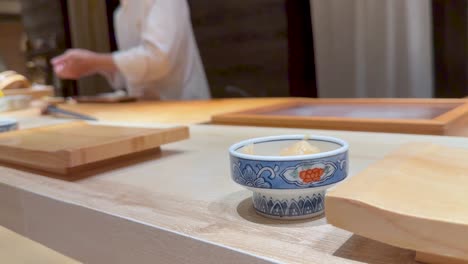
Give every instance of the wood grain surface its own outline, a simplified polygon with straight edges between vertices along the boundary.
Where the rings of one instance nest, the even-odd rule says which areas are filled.
[[[0,227],[0,259],[2,263],[15,264],[33,264],[37,263],[58,264],[78,264],[79,262],[58,253],[38,243],[24,237],[1,226]]]
[[[354,175],[403,144],[413,142],[429,142],[454,147],[467,144],[466,138],[419,136],[293,129],[257,128],[213,126],[192,126],[191,131],[191,140],[167,145],[161,152],[143,158],[137,162],[119,162],[106,169],[94,171],[91,177],[73,182],[67,182],[47,177],[41,177],[37,173],[0,166],[0,224],[74,258],[88,263],[156,263],[219,263],[220,259],[225,263],[268,263],[272,261],[288,263],[414,263],[415,253],[362,237],[327,224],[324,217],[314,221],[279,222],[266,219],[255,214],[250,201],[250,193],[233,183],[229,178],[227,147],[234,142],[251,137],[282,134],[313,133],[340,137],[350,142],[350,173]],[[142,102],[127,104],[104,105],[92,104],[66,106],[71,110],[91,115],[107,121],[124,121],[126,125],[140,125],[160,127],[154,123],[186,124],[208,122],[213,114],[244,110],[287,102],[295,102],[295,98],[276,98],[272,99],[230,99],[190,102]],[[18,118],[21,128],[31,128],[51,124],[63,123],[68,121],[47,116],[39,116],[39,110],[32,109],[0,115]],[[464,129],[459,132],[459,136],[468,136],[468,120],[460,120],[458,126]]]
[[[89,115],[104,121],[112,121],[134,123],[142,122],[149,123],[189,124],[204,123],[211,122],[211,116],[217,114],[243,110],[255,107],[261,107],[271,105],[296,99],[292,98],[247,98],[245,99],[220,99],[193,101],[138,102],[132,103],[110,104],[77,104],[59,105],[63,109]]]
[[[83,114],[89,115],[104,121],[111,121],[133,123],[155,123],[178,124],[188,124],[207,123],[211,121],[212,116],[266,107],[274,107],[284,103],[295,104],[300,98],[250,98],[248,99],[218,99],[202,101],[156,102],[144,102],[113,104],[84,104],[60,105],[61,108]],[[399,124],[395,124],[384,120],[377,122],[379,130],[394,133],[401,132],[402,129],[411,129],[412,133],[445,134],[468,137],[468,118],[459,118],[449,126],[445,127],[439,121],[435,124],[425,120],[416,122],[406,120]],[[39,119],[50,120],[46,117],[38,119],[39,109],[28,109],[30,110],[17,111],[13,114],[20,120],[21,127],[30,127],[37,123]],[[330,118],[326,118],[332,121],[323,121],[313,124],[318,129],[336,129],[336,123],[340,119]],[[293,118],[283,118],[276,122],[276,126],[291,127],[298,127],[298,121]],[[354,122],[347,124],[348,121],[340,123],[340,130],[356,130],[356,126]],[[268,123],[262,124],[259,119],[254,116],[250,120],[252,126],[273,126]],[[333,99],[333,102],[341,102],[345,99]],[[0,113],[0,116],[11,116],[11,113],[5,114]],[[322,99],[310,99],[319,102]],[[61,120],[55,119],[55,122],[62,122]],[[361,102],[360,99],[355,99],[356,102]],[[246,124],[244,119],[240,124]],[[232,124],[237,124],[230,121],[228,122]]]
[[[415,259],[419,262],[425,263],[440,264],[465,264],[468,262],[465,260],[458,259],[431,254],[426,253],[416,252],[416,254]]]
[[[30,88],[11,89],[3,90],[3,93],[7,96],[20,95],[24,95],[31,96],[33,100],[34,99],[39,99],[43,97],[49,96],[53,96],[54,92],[53,87],[47,86],[37,86],[37,85]]]
[[[331,191],[326,195],[326,213],[330,223],[360,235],[400,247],[410,249],[429,254],[459,259],[463,259],[468,262],[468,201],[466,191],[468,184],[468,144],[459,145],[466,149],[441,146],[429,142],[409,144],[403,147]]]
[[[460,127],[455,125],[459,120],[468,116],[468,101],[464,99],[297,99],[284,103],[237,112],[215,115],[211,118],[214,124],[235,125],[306,128],[363,131],[400,133],[442,135],[452,135],[459,133]]]
[[[187,127],[178,127],[159,129],[153,129],[138,127],[111,126],[92,124],[84,122],[73,122],[61,124],[21,130],[0,134],[0,161],[63,174],[67,174],[71,170],[78,167],[105,160],[157,148],[161,145],[188,138],[189,134]]]
[[[354,175],[403,144],[413,142],[431,142],[447,146],[468,145],[468,139],[452,137],[418,136],[331,131],[199,125],[195,125],[191,128],[191,140],[168,144],[161,152],[140,162],[113,168],[78,181],[68,182],[10,168],[0,167],[0,207],[0,224],[74,258],[87,263],[220,263],[266,263],[271,262],[294,263],[414,263],[415,253],[358,236],[328,224],[325,218],[289,222],[270,220],[256,214],[252,206],[251,193],[236,184],[230,179],[228,149],[230,145],[241,140],[253,137],[286,134],[320,134],[338,137],[350,142],[350,174]],[[41,119],[44,124],[54,119]]]

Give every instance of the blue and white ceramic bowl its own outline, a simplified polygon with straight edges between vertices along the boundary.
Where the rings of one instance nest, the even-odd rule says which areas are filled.
[[[11,118],[4,118],[0,117],[0,133],[5,132],[16,130],[18,128],[18,124],[16,120]]]
[[[325,190],[345,179],[348,173],[348,144],[343,140],[331,137],[319,136],[288,135],[249,139],[230,146],[231,175],[233,180],[253,192],[253,204],[258,213],[267,217],[283,219],[301,219],[318,216],[324,212],[324,200]],[[318,147],[321,153],[296,156],[278,156],[281,150],[301,140],[306,140],[312,145]],[[254,148],[254,155],[244,154],[243,148],[253,144]]]

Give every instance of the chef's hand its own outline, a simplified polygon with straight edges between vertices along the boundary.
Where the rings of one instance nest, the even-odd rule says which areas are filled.
[[[78,49],[70,49],[63,54],[59,56],[52,59],[51,63],[53,66],[55,74],[60,78],[65,79],[77,79],[88,76],[93,74],[100,73],[116,71],[117,68],[113,61],[112,56],[108,54],[102,54],[93,52],[88,50]]]

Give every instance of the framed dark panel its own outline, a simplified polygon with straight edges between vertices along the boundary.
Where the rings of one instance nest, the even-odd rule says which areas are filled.
[[[313,34],[311,14],[311,7],[309,1],[300,1],[286,0],[287,21],[288,35],[288,74],[290,95],[297,97],[317,97],[318,93],[316,85],[316,76],[314,51]]]
[[[452,97],[457,98],[468,96],[468,0],[432,0],[433,27],[434,57],[435,95],[437,97],[448,98]]]
[[[120,0],[106,0],[106,4],[107,22],[109,29],[109,33],[110,47],[111,51],[115,51],[118,49],[117,45],[116,34],[115,36],[114,18],[114,14],[115,10],[119,7],[120,3]]]
[[[289,96],[288,81],[288,54],[287,21],[285,6],[286,0],[261,0],[249,1],[227,0],[220,1],[206,0],[189,0],[193,28],[213,97],[254,97]]]
[[[316,97],[314,54],[310,6],[309,1],[283,0],[263,0],[249,1],[227,0],[220,1],[204,0],[189,0],[194,30],[198,45],[212,93],[213,97],[249,97],[286,96],[290,95],[299,96]]]

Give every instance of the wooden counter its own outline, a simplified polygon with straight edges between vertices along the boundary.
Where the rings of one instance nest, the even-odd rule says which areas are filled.
[[[143,160],[131,161],[113,168],[103,168],[88,178],[73,182],[64,181],[25,171],[0,166],[0,224],[66,255],[87,263],[220,263],[266,263],[273,261],[292,263],[349,263],[360,262],[383,263],[413,263],[414,252],[400,249],[357,236],[327,224],[323,217],[314,221],[281,222],[266,219],[255,214],[250,198],[252,194],[230,180],[227,147],[233,143],[243,139],[260,136],[296,133],[315,133],[339,137],[350,142],[351,175],[357,173],[389,152],[408,142],[429,142],[450,146],[468,146],[468,139],[452,137],[441,137],[330,131],[222,126],[192,125],[190,140],[165,146],[161,152]],[[212,115],[285,102],[289,102],[294,99],[277,98],[273,99],[232,99],[190,102],[142,102],[129,104],[95,105],[91,104],[61,106],[67,109],[94,116],[104,121],[122,121],[127,125],[141,123],[157,127],[157,123],[182,124],[208,123]],[[20,122],[20,127],[25,128],[67,122],[67,120],[44,116],[39,117],[36,109],[4,113],[0,116],[15,116]],[[468,125],[464,136],[468,136]]]
[[[60,108],[95,117],[101,121],[112,121],[132,123],[156,123],[179,124],[191,124],[210,123],[212,116],[246,110],[255,108],[266,107],[282,103],[288,103],[297,102],[302,99],[294,98],[246,98],[244,99],[219,99],[196,101],[138,102],[132,103],[110,104],[61,104]],[[14,112],[0,113],[0,116],[5,116],[14,115],[21,120],[24,125],[28,127],[37,122],[37,116],[40,112],[36,109],[27,110]],[[452,134],[455,136],[464,136],[468,137],[468,118],[460,123],[458,129]],[[56,118],[54,122],[59,122]],[[322,99],[315,99],[320,101]]]
[[[60,105],[60,107],[69,110],[92,116],[100,120],[108,121],[129,122],[133,123],[137,122],[154,123],[187,124],[205,123],[210,122],[212,115],[244,110],[254,107],[264,107],[296,99],[292,98],[261,98],[249,99],[219,99],[195,101],[183,101],[173,102],[169,101],[157,102],[142,102],[115,104],[87,104],[65,105]]]
[[[73,258],[88,263],[266,263],[274,261],[289,263],[355,263],[354,261],[376,263],[413,263],[414,252],[393,247],[360,237],[327,224],[323,217],[315,220],[287,222],[269,220],[255,214],[250,198],[251,193],[234,183],[230,178],[228,154],[227,150],[230,145],[243,139],[260,136],[304,133],[322,134],[342,138],[350,143],[350,174],[355,174],[401,145],[410,142],[429,142],[450,146],[468,146],[468,139],[463,138],[331,131],[192,125],[190,140],[164,146],[161,152],[138,162],[131,161],[113,168],[103,168],[90,177],[74,182],[69,182],[0,166],[0,224]],[[46,119],[35,120],[35,125],[48,123],[56,120]]]
[[[2,263],[16,264],[32,264],[37,263],[60,264],[66,264],[79,263],[46,247],[28,239],[0,226],[0,259]]]

